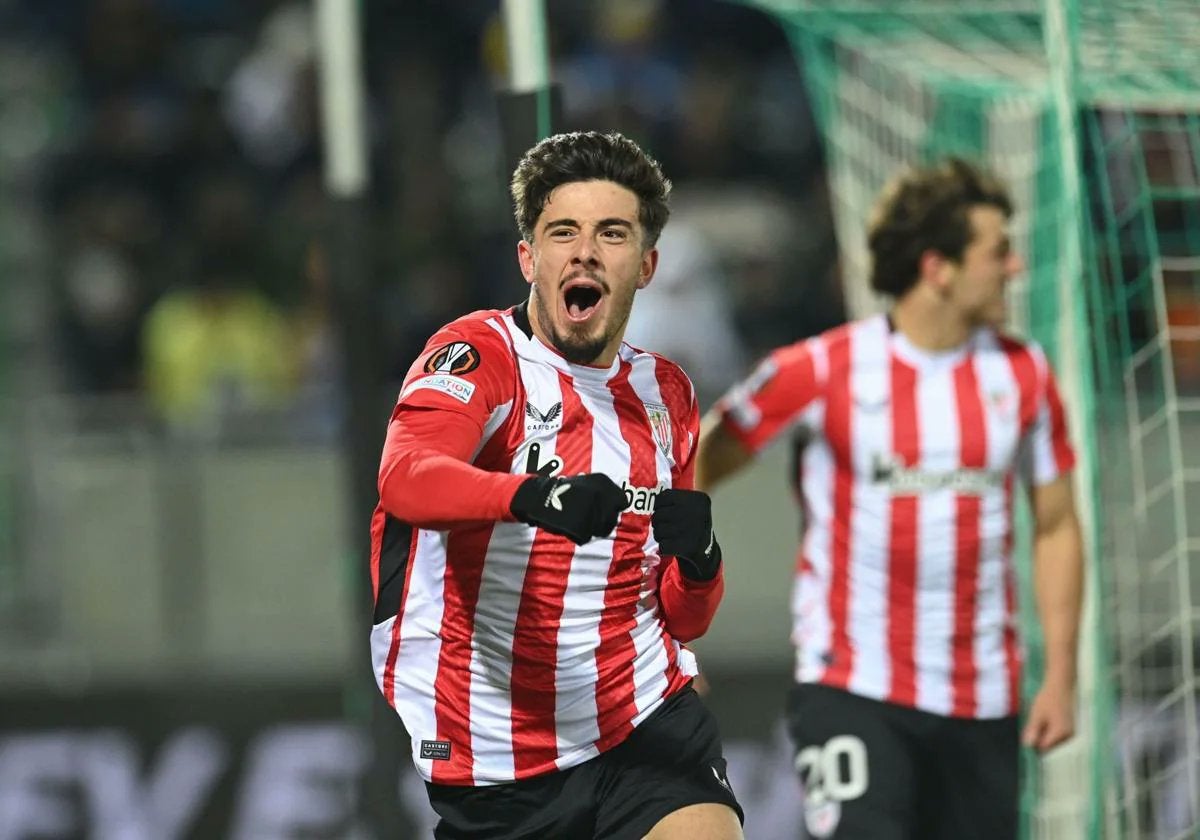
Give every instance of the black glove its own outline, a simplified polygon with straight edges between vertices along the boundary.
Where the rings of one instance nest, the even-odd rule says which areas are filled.
[[[713,530],[710,497],[702,491],[668,488],[660,491],[656,499],[652,522],[653,533],[662,554],[675,556],[684,575],[695,582],[711,581],[718,572],[721,561],[721,551]]]
[[[581,546],[596,537],[606,536],[614,530],[627,503],[624,491],[605,474],[592,473],[570,477],[533,476],[519,486],[510,505],[513,514],[520,521],[569,538]]]

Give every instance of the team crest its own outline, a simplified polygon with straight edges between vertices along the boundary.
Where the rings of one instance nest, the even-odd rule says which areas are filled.
[[[827,838],[832,836],[840,821],[841,813],[841,803],[833,800],[818,798],[817,802],[806,802],[804,806],[804,815],[806,827],[810,835],[814,838]]]
[[[998,390],[988,393],[987,400],[993,410],[1005,417],[1013,415],[1016,409],[1016,401],[1012,393],[1005,391]]]
[[[669,411],[665,405],[654,403],[644,403],[654,439],[662,453],[668,460],[672,460],[673,435]]]

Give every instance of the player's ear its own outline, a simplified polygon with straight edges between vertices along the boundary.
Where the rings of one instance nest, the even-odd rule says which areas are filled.
[[[943,291],[949,284],[953,275],[954,263],[943,254],[933,249],[928,249],[921,254],[919,265],[919,276],[921,281],[931,283],[936,290]]]
[[[638,280],[637,285],[637,289],[642,289],[648,286],[656,270],[658,261],[658,252],[656,248],[651,248],[642,255]]]
[[[518,241],[517,248],[519,265],[523,276],[527,283],[532,283],[534,276],[534,257],[532,245],[523,238]]]

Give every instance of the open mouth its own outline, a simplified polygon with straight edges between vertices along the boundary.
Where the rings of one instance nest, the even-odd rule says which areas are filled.
[[[563,291],[563,301],[568,318],[574,322],[584,322],[593,315],[599,307],[603,296],[602,286],[590,279],[581,279],[568,282]]]

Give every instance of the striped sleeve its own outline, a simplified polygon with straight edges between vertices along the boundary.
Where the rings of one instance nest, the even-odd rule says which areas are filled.
[[[811,339],[776,350],[763,360],[749,377],[735,385],[718,403],[717,409],[725,429],[751,451],[757,453],[778,437],[800,423],[802,414],[823,391],[825,375],[825,359],[819,339]]]
[[[1071,470],[1075,464],[1076,457],[1069,438],[1066,415],[1053,372],[1044,354],[1037,345],[1031,345],[1029,349],[1034,357],[1038,375],[1038,389],[1035,415],[1025,434],[1022,469],[1023,478],[1035,487],[1050,483]]]

